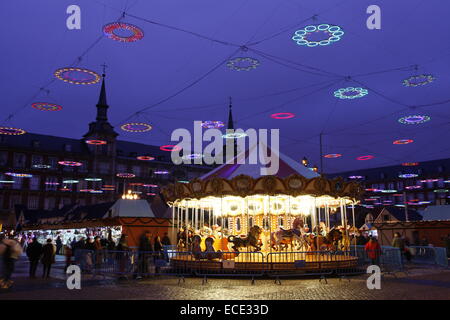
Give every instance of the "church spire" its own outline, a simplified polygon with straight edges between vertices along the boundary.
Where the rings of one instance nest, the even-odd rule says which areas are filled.
[[[232,99],[233,98],[229,97],[229,111],[228,124],[227,129],[234,129],[234,124],[232,114]]]
[[[98,102],[97,105],[97,115],[96,120],[99,121],[107,121],[107,110],[108,108],[106,96],[105,79],[105,73],[103,73],[102,76],[102,84]]]

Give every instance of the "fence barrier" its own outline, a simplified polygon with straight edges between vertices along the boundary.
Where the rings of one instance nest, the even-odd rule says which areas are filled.
[[[254,278],[266,275],[277,278],[284,276],[319,276],[323,278],[332,275],[342,276],[365,273],[369,265],[376,264],[380,266],[383,272],[390,273],[404,271],[404,260],[399,249],[391,247],[382,247],[381,251],[372,253],[365,250],[363,246],[354,246],[349,250],[332,252],[328,251],[314,252],[273,252],[265,254],[261,252],[200,252],[180,251],[174,246],[164,246],[161,252],[124,251],[104,250],[95,251],[78,249],[74,251],[75,263],[79,265],[83,272],[95,275],[134,278],[163,275],[168,275],[181,277],[190,276],[197,276],[207,278],[213,276],[242,276]],[[420,247],[410,247],[413,253],[413,262],[422,263],[431,263],[441,266],[447,267],[446,248]]]

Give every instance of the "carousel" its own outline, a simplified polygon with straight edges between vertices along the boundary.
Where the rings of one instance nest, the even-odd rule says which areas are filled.
[[[325,179],[310,169],[280,155],[280,169],[276,175],[255,176],[253,165],[224,164],[199,179],[195,179],[187,183],[177,183],[166,187],[162,192],[165,199],[172,208],[172,216],[177,235],[177,254],[172,257],[172,262],[181,264],[185,267],[198,268],[199,263],[208,268],[222,268],[222,261],[232,260],[235,267],[244,263],[246,268],[261,268],[263,262],[264,268],[275,269],[291,269],[300,266],[304,269],[351,267],[356,264],[357,257],[352,253],[351,240],[355,228],[348,223],[348,215],[354,215],[354,207],[362,193],[362,187],[356,182],[345,182],[340,178],[332,180]],[[215,263],[201,263],[206,261]]]

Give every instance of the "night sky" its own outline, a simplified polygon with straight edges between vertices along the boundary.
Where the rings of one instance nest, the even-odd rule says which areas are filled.
[[[79,138],[86,133],[88,123],[94,120],[100,85],[73,85],[54,79],[53,72],[58,68],[76,65],[102,73],[102,63],[108,65],[106,83],[110,120],[123,140],[159,145],[170,143],[170,133],[177,128],[192,128],[194,120],[228,120],[228,97],[232,95],[235,128],[281,128],[281,152],[299,160],[306,155],[312,164],[319,164],[319,134],[323,132],[324,154],[341,153],[342,157],[335,159],[324,159],[324,172],[328,173],[450,157],[450,43],[447,38],[449,31],[450,2],[439,0],[275,0],[152,0],[70,0],[16,0],[0,2],[1,75],[2,125],[19,127],[33,133]],[[346,32],[340,41],[328,46],[309,47],[299,46],[291,39],[295,31],[308,25],[322,23],[338,25]],[[144,39],[131,43],[122,43],[104,37],[96,43],[104,25],[119,19],[125,8],[127,15],[121,21],[136,25],[144,31]],[[258,59],[262,64],[247,73],[228,69],[226,63],[230,56],[246,56]],[[341,87],[365,87],[370,93],[361,99],[343,100],[334,97],[333,92]],[[66,9],[71,3],[81,6],[81,30],[68,30],[66,26]],[[367,7],[372,4],[380,5],[382,12],[381,30],[370,30],[366,27]],[[147,121],[155,127],[151,132],[137,134],[123,132],[118,127],[126,121]],[[404,87],[401,81],[415,74],[432,74],[436,81],[421,87]],[[61,104],[64,110],[57,112],[41,112],[31,108],[31,102],[45,101]],[[397,122],[400,117],[418,114],[429,115],[432,121],[417,125],[404,125]],[[179,28],[221,41],[213,41],[191,34],[144,21],[144,19]],[[270,115],[278,112],[293,112],[296,118],[285,120],[273,120]],[[414,144],[394,145],[396,139],[414,139]],[[356,156],[373,155],[375,159],[357,162]],[[239,47],[248,44],[248,52],[239,52]],[[144,114],[134,115],[138,111],[148,107]],[[92,45],[90,50],[76,61]]]

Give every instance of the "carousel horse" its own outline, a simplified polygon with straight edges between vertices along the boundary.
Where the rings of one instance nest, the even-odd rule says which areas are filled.
[[[261,227],[255,225],[251,227],[249,232],[246,238],[242,238],[238,236],[236,236],[230,235],[228,238],[228,242],[233,244],[232,248],[233,248],[236,253],[240,253],[239,252],[238,248],[251,246],[255,248],[255,252],[260,251],[261,249],[261,245],[259,239],[262,232],[262,228],[259,228]]]
[[[207,237],[212,236],[213,231],[209,226],[205,225],[201,228],[200,227],[199,234],[203,237]]]
[[[280,227],[278,231],[271,233],[270,237],[271,247],[275,250],[280,251],[289,247],[290,244],[292,250],[294,248],[294,242],[298,243],[298,250],[306,243],[303,236],[303,232],[304,224],[302,218],[296,218],[293,222],[293,229],[286,230]]]
[[[194,235],[194,230],[189,226],[186,227],[188,228],[181,227],[178,233],[177,234],[177,242],[178,246],[184,248],[188,248],[192,243],[192,242]]]
[[[216,252],[213,245],[214,243],[214,239],[210,237],[205,239],[205,244],[206,248],[204,252],[204,254],[208,260],[218,259],[222,258],[223,254],[219,249],[217,252]]]
[[[309,251],[336,251],[342,238],[342,233],[338,229],[334,228],[329,231],[326,236],[320,235],[315,235],[312,233],[307,236],[306,240],[309,246]]]

